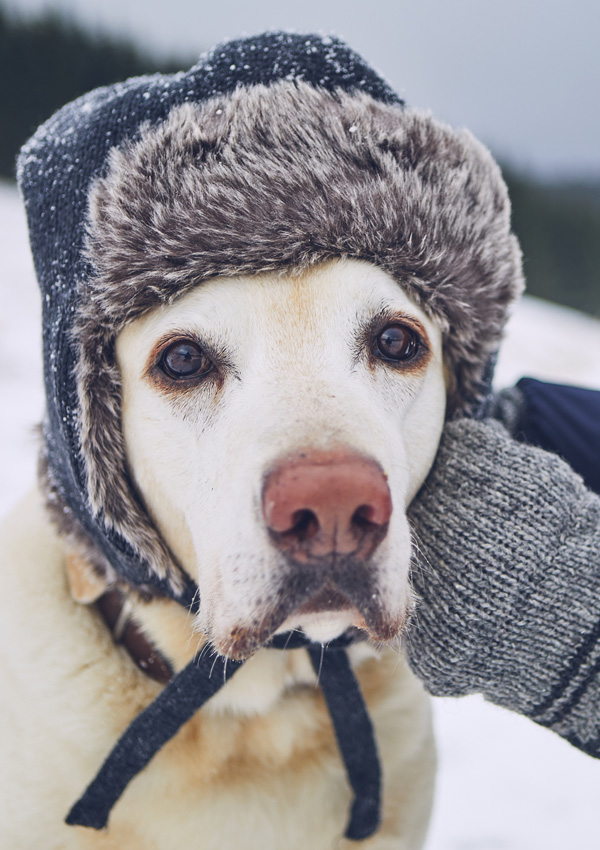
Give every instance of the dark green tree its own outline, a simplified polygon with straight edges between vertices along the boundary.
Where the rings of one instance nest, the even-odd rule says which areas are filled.
[[[169,73],[193,65],[194,57],[182,57],[178,60],[160,60],[131,42],[105,33],[93,33],[57,12],[48,12],[36,17],[24,18],[8,12],[0,4],[0,176],[14,178],[15,158],[20,147],[42,121],[67,102],[93,88],[141,74],[156,72]],[[600,181],[594,184],[543,183],[506,169],[505,173],[513,204],[513,226],[522,244],[529,293],[600,316]]]
[[[22,18],[0,7],[0,176],[14,178],[15,158],[20,147],[39,125],[62,105],[93,88],[122,80],[132,76],[159,71],[169,73],[190,66],[194,60],[182,56],[182,60],[160,60],[128,41],[106,33],[93,33],[57,12],[47,12],[38,17]]]
[[[600,181],[588,184],[563,182],[547,183],[532,180],[506,170],[505,175],[508,184],[513,208],[513,227],[520,240],[524,256],[527,291],[531,294],[600,316]]]

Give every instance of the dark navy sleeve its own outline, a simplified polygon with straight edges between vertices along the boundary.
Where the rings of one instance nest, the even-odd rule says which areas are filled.
[[[523,378],[516,384],[524,396],[526,402],[519,425],[518,438],[561,456],[581,475],[589,488],[600,493],[600,391],[544,382],[530,378]]]

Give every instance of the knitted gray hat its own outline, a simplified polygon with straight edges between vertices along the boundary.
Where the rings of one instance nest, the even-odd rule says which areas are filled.
[[[34,261],[43,295],[45,376],[47,399],[42,465],[49,503],[64,529],[90,545],[91,556],[117,579],[188,602],[195,588],[175,562],[144,509],[128,475],[120,419],[120,376],[115,362],[114,341],[122,326],[159,305],[173,300],[209,277],[302,269],[338,256],[369,260],[389,273],[443,329],[445,365],[450,379],[448,416],[474,414],[486,393],[486,366],[497,348],[509,305],[522,288],[519,247],[510,230],[508,193],[490,153],[466,131],[456,131],[421,111],[408,108],[379,76],[341,41],[326,37],[271,33],[218,46],[187,73],[139,78],[94,91],[63,108],[39,129],[20,154],[18,176],[27,210]]]

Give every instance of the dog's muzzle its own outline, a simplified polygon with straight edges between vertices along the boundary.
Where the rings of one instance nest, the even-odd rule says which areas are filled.
[[[341,448],[327,451],[305,451],[294,454],[277,463],[265,478],[262,495],[263,518],[272,544],[279,553],[277,587],[254,622],[241,623],[230,630],[224,640],[215,642],[220,652],[235,660],[246,657],[266,643],[284,622],[293,627],[292,619],[312,614],[345,611],[352,613],[351,623],[366,630],[374,641],[387,641],[397,634],[402,623],[388,621],[382,609],[378,591],[378,570],[373,556],[387,534],[392,510],[392,499],[385,475],[377,463],[351,450]]]

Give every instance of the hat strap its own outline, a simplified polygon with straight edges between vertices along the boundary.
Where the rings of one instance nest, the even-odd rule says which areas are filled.
[[[112,809],[129,783],[177,732],[225,683],[245,663],[201,652],[176,676],[153,702],[135,718],[123,734],[80,799],[76,802],[67,816],[66,823],[100,829],[105,827]],[[342,636],[325,647],[296,633],[290,636],[278,635],[271,646],[278,649],[306,647],[319,680],[329,710],[338,744],[355,797],[352,804],[346,837],[355,840],[366,838],[377,830],[380,820],[381,773],[374,732],[359,685],[345,650],[353,638]]]

